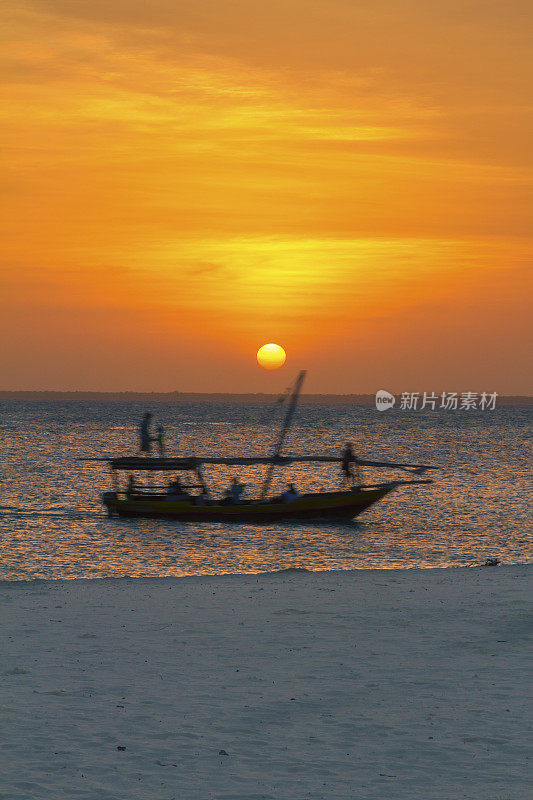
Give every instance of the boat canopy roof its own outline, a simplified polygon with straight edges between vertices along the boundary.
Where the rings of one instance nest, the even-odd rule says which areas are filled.
[[[112,470],[139,471],[188,471],[195,470],[203,464],[220,464],[230,466],[246,466],[258,464],[271,464],[282,465],[307,462],[340,463],[342,458],[331,456],[314,455],[304,456],[278,456],[274,457],[270,456],[234,457],[199,457],[171,458],[129,456],[115,457],[88,458],[79,460],[103,461],[108,462]],[[437,469],[438,467],[427,465],[373,461],[362,459],[357,459],[357,465],[406,470],[414,470],[420,473],[426,470]]]

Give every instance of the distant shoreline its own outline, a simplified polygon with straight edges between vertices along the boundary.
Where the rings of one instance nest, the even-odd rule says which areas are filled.
[[[205,393],[183,392],[152,393],[146,392],[48,391],[5,391],[0,391],[0,400],[55,402],[77,401],[82,402],[140,402],[149,403],[172,402],[182,403],[195,402],[229,402],[238,403],[247,402],[270,403],[278,398],[279,394],[253,393]],[[300,397],[302,403],[351,403],[369,405],[374,405],[375,394],[305,394]],[[497,405],[515,405],[528,406],[533,405],[533,396],[506,396],[502,395],[497,398]]]

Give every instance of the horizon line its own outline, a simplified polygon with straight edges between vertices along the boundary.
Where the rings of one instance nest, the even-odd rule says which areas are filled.
[[[176,390],[164,392],[153,392],[129,390],[116,391],[104,390],[60,390],[45,389],[41,390],[0,390],[0,399],[20,400],[33,398],[46,400],[77,399],[96,400],[100,398],[110,399],[141,400],[156,402],[168,400],[214,399],[231,398],[273,399],[281,396],[282,392],[267,393],[263,392],[199,392],[195,391],[183,392]],[[346,393],[335,393],[315,392],[315,393],[301,393],[300,400],[314,400],[318,399],[331,400],[345,400],[356,399],[366,401],[374,401],[376,392]],[[533,395],[521,394],[497,394],[498,400],[503,402],[520,401],[533,404]],[[402,392],[395,393],[391,393],[401,396]]]

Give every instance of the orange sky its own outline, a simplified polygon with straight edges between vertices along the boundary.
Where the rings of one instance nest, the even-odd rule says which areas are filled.
[[[531,213],[531,7],[530,2],[391,0],[19,0],[4,4],[2,140],[3,162],[0,389],[278,391],[304,366],[309,370],[308,391],[345,392],[461,390],[533,393],[527,362],[530,339]],[[264,372],[254,363],[257,347],[272,340],[286,348],[287,362],[280,372]]]

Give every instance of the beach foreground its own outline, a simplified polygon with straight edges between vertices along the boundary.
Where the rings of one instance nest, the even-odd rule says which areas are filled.
[[[530,567],[508,566],[495,568],[307,573],[298,571],[249,576],[0,583],[4,639],[1,658],[3,738],[0,798],[18,800],[172,800],[255,800],[384,799],[457,800],[521,800],[527,796],[529,735],[528,701],[527,592]]]

